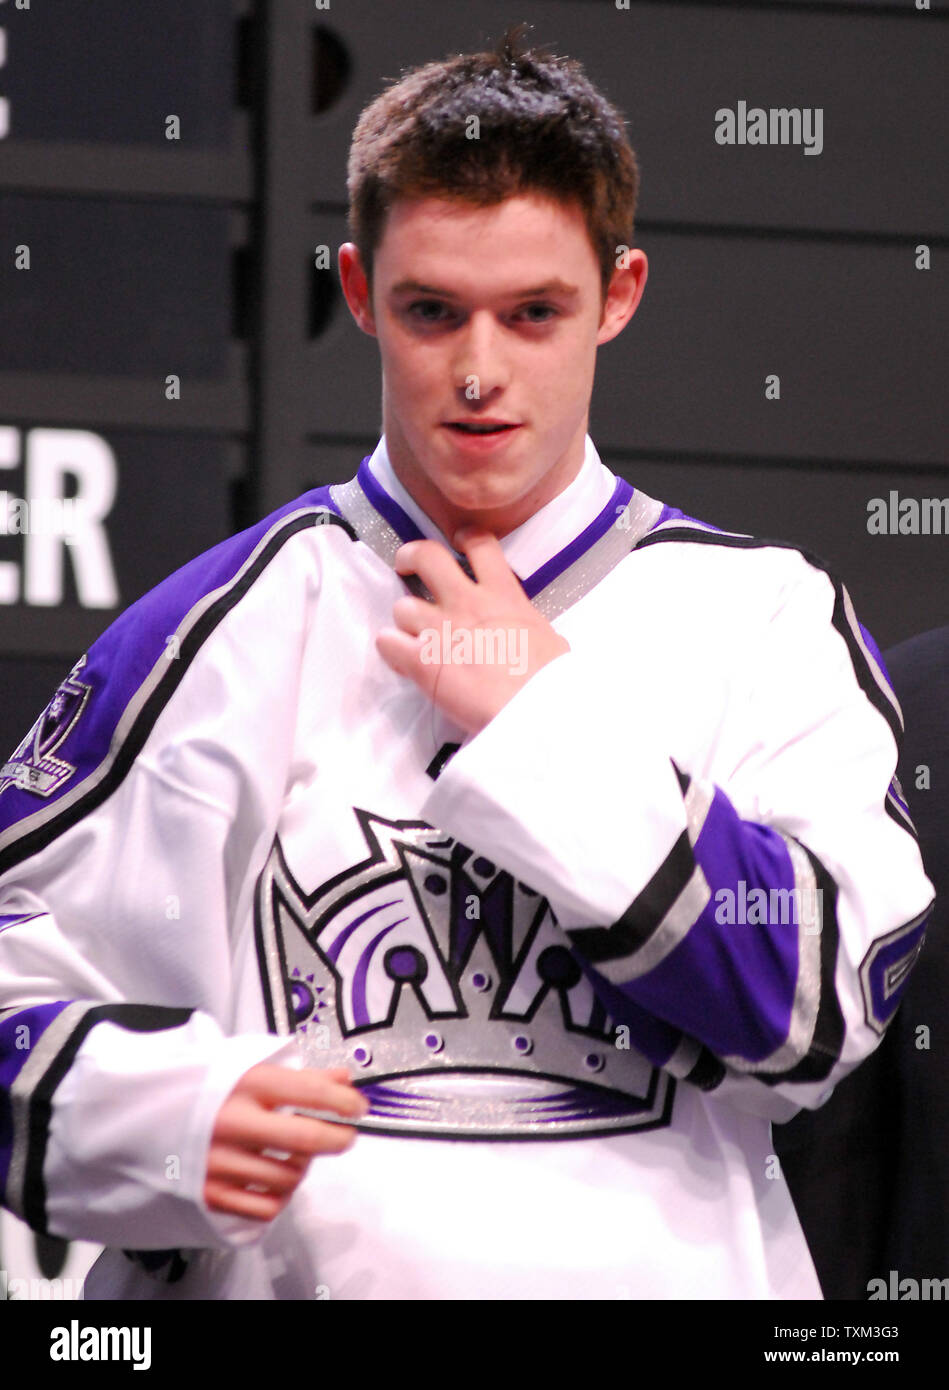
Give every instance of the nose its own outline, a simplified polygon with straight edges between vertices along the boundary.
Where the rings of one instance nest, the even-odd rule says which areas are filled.
[[[486,399],[500,387],[507,385],[509,374],[502,332],[493,315],[486,310],[473,312],[457,337],[453,365],[454,383],[457,390],[469,400]]]

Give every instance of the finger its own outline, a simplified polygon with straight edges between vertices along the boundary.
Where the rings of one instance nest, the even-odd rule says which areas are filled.
[[[207,1174],[209,1179],[232,1183],[237,1186],[245,1186],[252,1183],[274,1193],[292,1192],[300,1182],[311,1160],[293,1155],[284,1162],[275,1161],[248,1150],[243,1151],[230,1145],[213,1144],[209,1152]]]
[[[404,574],[415,573],[424,583],[436,601],[446,607],[461,606],[469,595],[472,582],[465,574],[455,558],[445,546],[431,539],[407,543],[396,554],[394,564],[397,573]]]
[[[314,1157],[343,1153],[353,1146],[359,1134],[353,1126],[337,1122],[300,1115],[289,1114],[281,1117],[287,1127],[281,1131],[279,1142],[282,1148],[307,1161]]]
[[[368,1103],[360,1091],[352,1084],[347,1071],[343,1068],[320,1070],[309,1068],[298,1070],[273,1064],[260,1064],[246,1073],[235,1089],[238,1094],[250,1096],[260,1104],[272,1108],[280,1105],[299,1104],[336,1111],[342,1115],[357,1117],[365,1113]]]
[[[213,1135],[213,1142],[255,1151],[274,1150],[305,1157],[331,1152],[341,1152],[355,1141],[357,1131],[350,1125],[299,1116],[292,1111],[284,1112],[262,1109],[251,1100],[244,1105],[235,1105],[229,1109],[223,1121],[216,1126]],[[322,1108],[319,1102],[298,1102],[294,1104]]]
[[[291,1195],[271,1195],[254,1193],[219,1181],[209,1180],[204,1187],[204,1200],[209,1209],[247,1217],[263,1221],[271,1221],[288,1203]]]
[[[465,553],[478,582],[500,594],[508,594],[512,597],[525,601],[526,597],[521,581],[508,564],[498,538],[486,528],[467,526],[458,529],[453,538],[453,545]]]
[[[434,683],[434,672],[438,669],[433,665],[423,663],[421,659],[422,639],[390,628],[380,630],[375,639],[376,650],[389,667],[398,674],[413,680],[428,694]]]
[[[414,597],[404,596],[393,603],[393,618],[399,629],[413,636],[417,636],[427,628],[436,627],[441,621],[441,613],[436,604]]]

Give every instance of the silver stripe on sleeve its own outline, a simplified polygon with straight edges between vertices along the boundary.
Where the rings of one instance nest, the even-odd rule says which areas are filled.
[[[841,586],[841,589],[846,616],[853,636],[865,657],[867,664],[877,686],[893,709],[900,728],[904,728],[902,712],[893,690],[885,679],[876,660],[864,640],[850,596],[845,587]]]
[[[88,1001],[69,1003],[46,1028],[30,1050],[30,1054],[10,1089],[13,1131],[13,1142],[5,1201],[12,1211],[23,1217],[24,1189],[28,1152],[30,1108],[34,1091],[84,1015],[96,1005]]]
[[[714,788],[700,782],[693,778],[685,794],[684,801],[686,816],[686,826],[690,842],[694,848],[703,829],[714,797]]]
[[[633,953],[610,961],[599,962],[596,967],[599,973],[618,986],[639,978],[656,968],[686,936],[711,899],[711,890],[700,866],[696,865],[687,884],[646,942]]]
[[[899,817],[900,823],[910,834],[916,835],[914,824],[904,808],[896,799],[888,789],[886,800],[895,815]]]

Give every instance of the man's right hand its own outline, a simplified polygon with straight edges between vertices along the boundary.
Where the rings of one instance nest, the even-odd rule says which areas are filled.
[[[368,1100],[351,1084],[346,1068],[296,1070],[264,1062],[251,1068],[242,1076],[218,1112],[209,1151],[204,1200],[210,1209],[270,1221],[287,1205],[315,1155],[345,1152],[355,1140],[358,1132],[350,1126],[277,1111],[279,1107],[289,1106],[329,1111],[358,1120],[369,1111]]]

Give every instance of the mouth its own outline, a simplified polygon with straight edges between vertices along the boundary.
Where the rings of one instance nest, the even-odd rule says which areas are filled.
[[[521,427],[517,424],[505,421],[486,419],[488,420],[469,420],[445,422],[445,426],[455,433],[472,436],[495,435],[511,431]]]
[[[481,459],[496,452],[502,452],[521,426],[509,422],[486,420],[445,422],[444,427],[452,434],[454,451],[457,455],[473,460]]]

